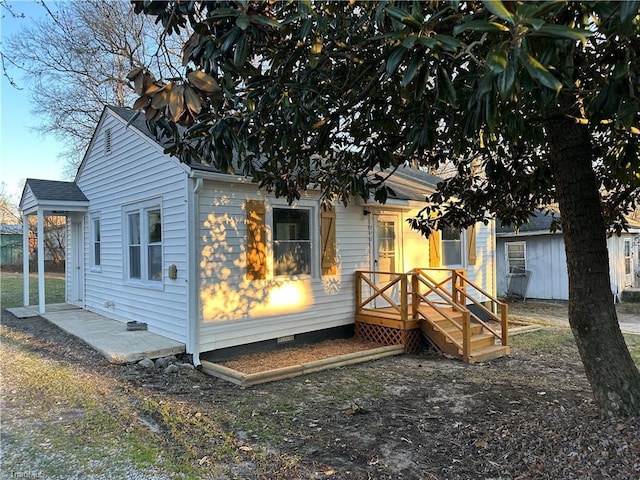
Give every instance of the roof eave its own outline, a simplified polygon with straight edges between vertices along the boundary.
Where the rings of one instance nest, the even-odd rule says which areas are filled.
[[[57,201],[53,200],[49,201],[39,201],[33,206],[25,210],[20,209],[23,215],[31,215],[35,214],[40,210],[46,213],[63,215],[70,212],[87,212],[89,205],[89,201]]]

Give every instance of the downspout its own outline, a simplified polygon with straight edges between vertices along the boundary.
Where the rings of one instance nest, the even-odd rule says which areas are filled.
[[[198,250],[197,221],[199,210],[199,206],[198,195],[203,185],[203,178],[187,178],[187,211],[188,219],[187,246],[188,274],[187,283],[188,289],[187,312],[188,318],[187,347],[187,351],[191,353],[194,366],[200,366],[198,339],[198,321],[199,317],[198,296],[198,262],[196,257]]]

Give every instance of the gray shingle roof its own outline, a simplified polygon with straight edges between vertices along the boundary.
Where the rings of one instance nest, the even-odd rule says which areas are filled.
[[[557,212],[554,217],[550,214],[545,215],[545,210],[538,210],[529,217],[529,222],[523,225],[518,229],[519,233],[536,232],[550,232],[551,223],[554,219],[559,220],[559,215]],[[499,221],[496,227],[496,233],[514,233],[516,229],[512,226],[505,226]],[[560,234],[559,229],[556,233]]]
[[[106,108],[113,112],[135,128],[155,142],[159,143],[155,136],[152,134],[147,125],[144,112],[141,112],[124,107],[120,107],[108,105]]]
[[[36,179],[27,179],[26,184],[31,190],[36,199],[40,201],[69,201],[86,202],[88,200],[80,188],[73,182],[56,181]]]
[[[424,171],[415,168],[405,167],[399,167],[396,171],[385,183],[396,193],[393,197],[399,200],[404,200],[425,201],[427,195],[431,194],[435,190],[438,183],[441,179]]]

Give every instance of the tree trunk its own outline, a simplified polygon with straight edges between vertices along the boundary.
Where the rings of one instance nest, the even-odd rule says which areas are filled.
[[[569,322],[597,404],[608,415],[640,415],[640,374],[630,355],[619,327],[610,285],[609,262],[606,241],[606,229],[602,213],[598,185],[592,165],[593,155],[589,133],[585,125],[578,124],[568,117],[563,116],[547,122],[546,133],[550,149],[550,159],[556,186],[566,253],[569,283]]]

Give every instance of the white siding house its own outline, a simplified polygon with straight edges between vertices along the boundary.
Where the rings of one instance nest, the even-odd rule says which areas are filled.
[[[205,166],[187,166],[164,154],[161,146],[151,137],[142,118],[127,109],[106,107],[74,182],[47,182],[50,187],[78,188],[73,210],[51,207],[68,213],[67,302],[123,322],[135,320],[147,323],[150,331],[184,343],[197,364],[201,353],[247,344],[348,327],[354,324],[356,270],[408,271],[414,268],[434,266],[465,269],[469,279],[488,292],[495,292],[495,237],[492,225],[478,224],[472,232],[453,232],[453,236],[439,236],[437,246],[409,228],[407,219],[418,212],[427,193],[433,190],[437,178],[420,171],[402,168],[391,180],[398,196],[384,205],[356,201],[327,210],[322,208],[318,192],[310,191],[293,206],[262,191],[245,177],[218,173]],[[28,179],[21,205],[24,214],[33,214],[46,199],[46,195],[33,195]],[[442,253],[434,263],[433,254],[436,249]]]

